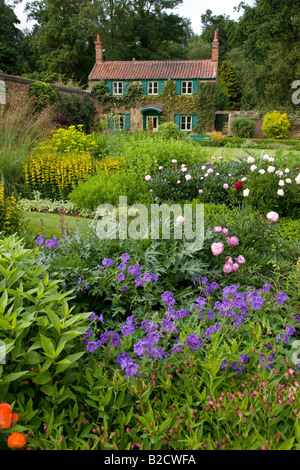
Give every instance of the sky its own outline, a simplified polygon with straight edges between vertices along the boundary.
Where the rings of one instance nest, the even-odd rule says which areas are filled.
[[[174,9],[173,13],[177,14],[182,17],[189,18],[191,21],[192,28],[195,34],[201,34],[201,15],[205,13],[209,9],[212,11],[213,15],[217,15],[224,14],[228,15],[232,20],[237,20],[241,14],[234,12],[234,7],[240,3],[240,0],[183,0],[182,4]],[[26,15],[24,12],[24,7],[27,1],[28,0],[24,0],[21,4],[17,5],[15,9],[16,14],[21,23],[18,27],[21,29],[31,28],[33,23],[26,21]],[[245,3],[253,6],[254,0],[246,0]]]

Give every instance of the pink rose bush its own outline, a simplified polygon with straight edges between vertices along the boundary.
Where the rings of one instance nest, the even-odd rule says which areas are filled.
[[[222,269],[224,274],[229,274],[238,271],[241,265],[244,265],[246,261],[244,256],[240,254],[233,259],[233,257],[229,255],[225,257],[225,261]],[[228,247],[233,249],[239,245],[239,240],[237,236],[226,237],[230,233],[226,227],[223,228],[219,226],[215,226],[213,229],[213,233],[221,235],[220,236],[225,235],[225,239]],[[223,242],[216,242],[212,243],[211,247],[211,251],[214,256],[219,256],[223,254],[226,246],[225,241]]]

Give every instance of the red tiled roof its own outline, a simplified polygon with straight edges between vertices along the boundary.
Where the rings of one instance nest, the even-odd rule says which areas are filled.
[[[114,80],[124,80],[161,79],[215,79],[217,74],[217,63],[210,60],[162,61],[139,61],[104,61],[101,63],[95,64],[89,76],[89,80],[113,79]]]

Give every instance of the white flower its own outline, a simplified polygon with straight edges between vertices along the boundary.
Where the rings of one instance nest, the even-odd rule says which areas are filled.
[[[199,194],[202,194],[203,192],[202,188],[201,190],[200,188],[198,191]]]
[[[178,179],[177,184],[180,184],[182,182],[179,180]]]
[[[150,181],[152,179],[150,175],[146,175],[145,178],[146,181]]]
[[[274,162],[274,158],[273,157],[269,157],[268,160],[268,162],[271,162],[269,163]]]
[[[284,191],[281,189],[280,188],[277,192],[278,195],[283,196],[284,196]]]
[[[224,158],[221,156],[218,158],[221,160]]]
[[[164,167],[163,166],[159,166],[159,170],[163,170]]]
[[[185,178],[187,181],[192,179],[192,176],[189,174],[187,174],[186,176],[185,174]]]
[[[187,170],[187,168],[186,167],[183,167],[182,166],[181,171],[186,172]]]
[[[241,177],[241,182],[243,182],[247,180],[247,177],[243,177],[242,179]]]
[[[251,190],[247,188],[247,190],[246,188],[243,192],[243,196],[245,197],[249,196],[250,191]]]
[[[293,182],[292,181],[290,178],[287,178],[286,180],[286,184],[287,183],[289,184]]]
[[[260,169],[259,172],[259,173],[263,175],[264,173],[265,175],[265,170],[264,169]]]
[[[206,166],[203,165],[201,168],[201,170],[206,170]]]
[[[268,155],[264,155],[263,158],[264,160],[268,160],[270,157]]]
[[[276,172],[277,176],[282,177],[284,173],[281,171],[279,170]]]
[[[208,177],[208,173],[206,173],[205,172],[204,177]]]
[[[251,171],[255,171],[257,168],[257,166],[255,165],[251,165],[250,169]]]
[[[209,168],[207,171],[207,173],[211,174],[215,171],[211,168]]]
[[[172,159],[172,163],[176,164],[177,162],[177,160],[176,159]]]
[[[233,174],[228,174],[228,177],[231,177],[232,175]]]
[[[288,168],[286,168],[285,171],[285,173],[290,173],[290,169]]]
[[[295,179],[296,183],[299,184],[300,184],[300,172]]]
[[[284,180],[280,180],[279,182],[279,186],[284,186],[285,183]]]
[[[273,166],[269,166],[267,169],[267,170],[269,173],[273,173],[274,172],[276,168]]]
[[[185,220],[183,216],[179,216],[176,218],[176,222],[179,223],[183,224]]]
[[[269,221],[276,222],[279,220],[279,214],[276,212],[273,211],[269,212],[266,216]]]
[[[255,162],[255,158],[250,156],[249,156],[247,160],[247,161],[249,164],[253,164]]]
[[[223,188],[225,189],[229,189],[227,188],[229,187],[227,183],[225,183],[224,185],[223,183]]]
[[[217,176],[219,176],[221,174],[217,172],[216,175]]]

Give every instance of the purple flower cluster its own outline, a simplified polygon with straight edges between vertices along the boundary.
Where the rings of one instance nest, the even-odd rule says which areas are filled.
[[[53,248],[53,249],[57,247],[57,245],[58,241],[56,237],[51,238],[53,239],[47,239],[45,242],[45,247],[49,248]],[[38,237],[37,237],[35,241],[38,245],[42,245],[44,242],[44,238],[40,236]]]
[[[283,305],[284,301],[288,299],[288,297],[286,293],[275,293],[274,296],[277,300],[277,304],[279,305]]]
[[[249,362],[249,356],[246,354],[240,354],[240,361],[235,361],[230,364],[230,368],[235,372],[234,376],[236,376],[240,375],[243,371],[243,366]],[[227,364],[227,359],[224,359],[221,364],[220,369],[224,371],[228,371],[231,369],[228,369]]]

